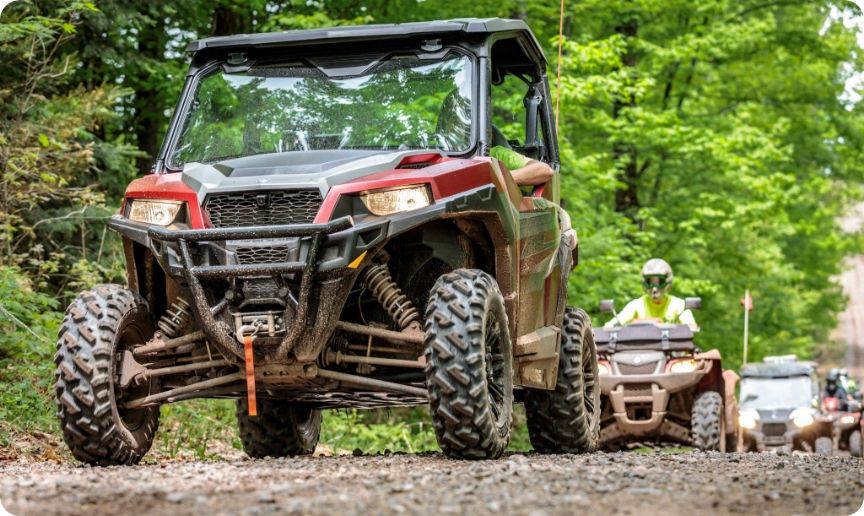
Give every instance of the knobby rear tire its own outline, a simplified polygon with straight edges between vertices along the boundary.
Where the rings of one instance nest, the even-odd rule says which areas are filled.
[[[322,418],[321,411],[293,405],[292,403],[275,400],[257,399],[257,416],[249,416],[247,399],[239,399],[236,405],[236,411],[239,433],[244,450],[249,457],[256,458],[270,457],[274,458],[312,454],[319,440]]]
[[[530,442],[538,453],[582,453],[594,451],[598,446],[599,436],[600,390],[596,350],[589,316],[582,310],[569,307],[565,311],[561,336],[561,342],[556,388],[551,391],[531,389],[526,393],[525,405]]]

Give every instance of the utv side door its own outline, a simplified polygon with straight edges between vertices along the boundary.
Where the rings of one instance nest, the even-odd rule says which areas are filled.
[[[552,179],[544,185],[521,187],[522,197],[518,210],[520,214],[520,240],[517,246],[519,254],[519,310],[516,316],[516,336],[524,336],[542,328],[555,325],[566,299],[566,292],[562,292],[562,275],[570,271],[562,272],[559,251],[561,233],[557,208],[560,186],[558,155],[548,86],[545,71],[530,54],[518,37],[496,40],[491,50],[491,146],[504,145],[525,156],[548,163],[556,171]]]

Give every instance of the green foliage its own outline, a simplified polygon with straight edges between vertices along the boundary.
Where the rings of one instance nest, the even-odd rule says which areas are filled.
[[[378,410],[374,411],[351,410],[329,410],[324,412],[320,444],[330,448],[336,453],[359,450],[366,454],[381,453],[386,450],[407,452],[411,453],[438,450],[434,430],[428,415],[428,409],[395,409],[391,411]]]
[[[51,431],[56,425],[52,398],[53,376],[53,343],[59,323],[60,316],[56,311],[58,300],[35,291],[19,270],[9,267],[0,267],[0,446],[8,446],[11,431]]]
[[[97,135],[104,124],[115,116],[114,105],[132,92],[106,83],[87,88],[69,81],[79,62],[75,54],[66,50],[83,15],[96,11],[90,2],[73,2],[54,7],[18,2],[5,11],[0,41],[0,193],[0,265],[19,267],[35,280],[39,288],[52,293],[62,292],[69,281],[67,272],[94,252],[100,260],[105,249],[103,239],[87,238],[91,232],[102,233],[108,212],[105,208],[105,191],[94,177],[102,171],[114,176],[114,195],[118,181],[126,182],[131,178],[129,161],[138,152],[121,141],[107,143]],[[77,265],[78,271],[94,267]]]
[[[861,248],[839,231],[838,220],[861,195],[861,110],[841,101],[847,67],[861,69],[854,34],[827,13],[830,4],[785,4],[717,1],[698,4],[673,1],[646,3],[587,1],[575,5],[564,45],[561,124],[565,196],[581,238],[582,264],[571,280],[574,301],[593,308],[599,298],[616,297],[620,305],[639,294],[638,266],[653,255],[666,258],[676,271],[676,294],[702,296],[705,310],[696,316],[704,328],[700,340],[704,348],[719,347],[732,365],[740,361],[741,314],[737,301],[749,287],[757,303],[751,319],[752,359],[778,352],[812,356],[826,339],[844,302],[834,282],[844,256]]]
[[[231,448],[240,450],[241,444],[236,427],[235,404],[234,400],[201,399],[163,406],[161,410],[160,426],[153,449],[154,455],[162,455],[172,458],[191,456],[199,460],[211,459],[223,457]]]

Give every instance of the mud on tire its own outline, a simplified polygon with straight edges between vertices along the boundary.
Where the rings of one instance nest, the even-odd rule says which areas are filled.
[[[698,394],[694,401],[691,414],[691,438],[694,447],[704,451],[725,451],[725,431],[723,417],[724,411],[722,395],[713,391],[706,391]]]
[[[319,439],[322,419],[321,411],[297,406],[290,403],[276,400],[257,399],[257,416],[249,416],[247,399],[237,400],[236,411],[239,432],[244,450],[248,456],[255,458],[271,457],[275,458],[300,455],[307,455],[313,453]]]
[[[568,307],[565,312],[562,330],[557,382],[555,390],[549,391],[531,389],[526,393],[525,404],[530,441],[538,453],[581,453],[594,451],[598,446],[599,428],[600,391],[597,383],[598,371],[596,352],[589,316],[582,310]]]
[[[153,406],[130,411],[118,410],[117,395],[114,388],[115,368],[124,349],[146,342],[154,333],[153,323],[145,301],[132,292],[118,285],[97,285],[92,290],[83,292],[69,305],[60,329],[55,358],[56,402],[64,440],[75,458],[85,463],[103,465],[136,464],[149,449],[158,425],[159,407]],[[149,383],[125,393],[130,399],[149,394]]]
[[[512,351],[507,319],[502,296],[494,279],[483,271],[468,269],[458,269],[439,278],[433,287],[425,314],[426,375],[433,423],[438,442],[445,454],[454,457],[473,459],[488,459],[500,457],[509,442],[513,397]]]

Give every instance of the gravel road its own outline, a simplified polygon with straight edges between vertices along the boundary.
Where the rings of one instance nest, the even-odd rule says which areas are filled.
[[[595,513],[687,515],[718,513],[851,515],[864,501],[864,461],[855,458],[764,454],[728,454],[694,452],[679,454],[600,453],[577,456],[508,455],[498,461],[472,462],[448,460],[437,454],[321,457],[213,462],[171,462],[133,467],[92,468],[56,463],[0,464],[0,499],[7,510],[16,515],[43,514],[233,514],[311,513],[372,515],[381,513],[550,514]]]

